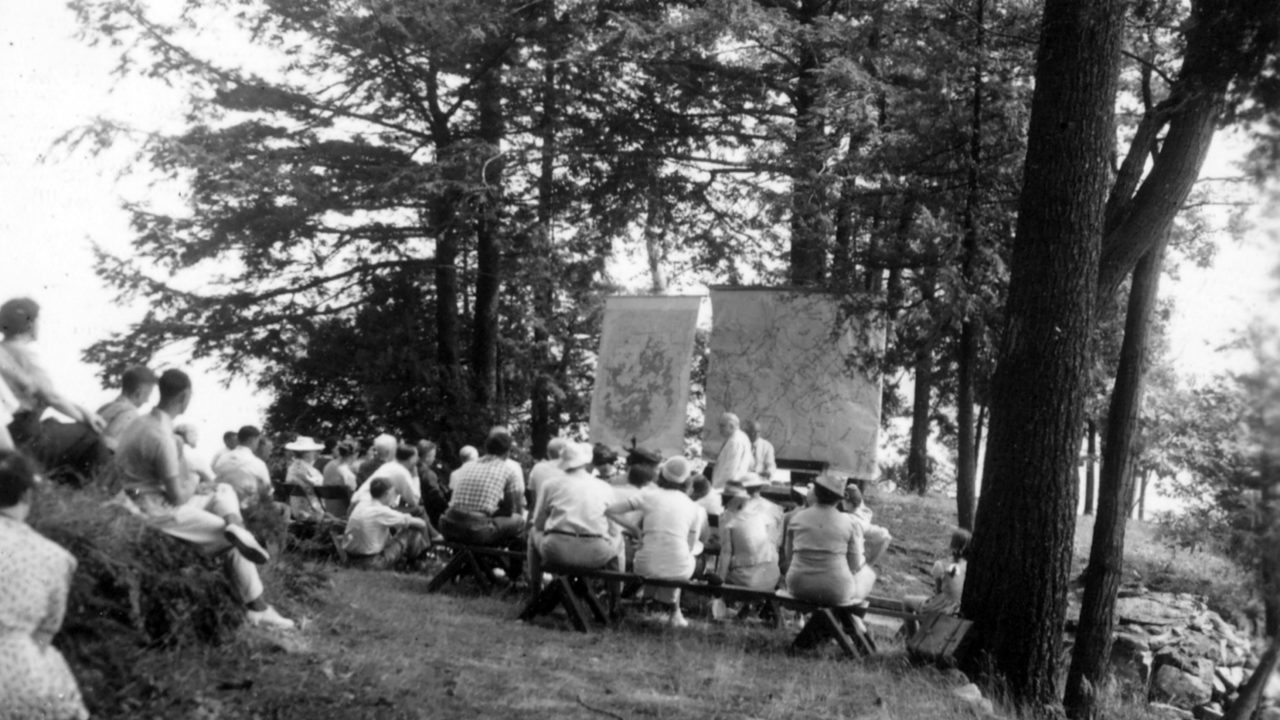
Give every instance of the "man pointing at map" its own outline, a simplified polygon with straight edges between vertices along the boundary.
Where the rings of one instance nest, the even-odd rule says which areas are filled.
[[[718,455],[711,480],[713,489],[717,491],[721,490],[727,482],[741,477],[752,470],[755,462],[750,439],[740,428],[740,419],[734,413],[726,412],[719,419],[718,426],[721,433],[726,439]]]

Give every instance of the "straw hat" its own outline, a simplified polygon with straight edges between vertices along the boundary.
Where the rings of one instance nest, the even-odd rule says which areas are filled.
[[[747,494],[742,480],[728,480],[722,488],[722,493],[724,498],[741,497],[745,497]]]
[[[566,444],[560,451],[558,466],[561,470],[568,471],[592,465],[593,457],[593,448],[591,444],[574,442]]]
[[[315,441],[311,437],[299,435],[295,440],[285,445],[284,450],[291,452],[298,452],[319,451],[324,449],[324,445]]]
[[[661,475],[669,482],[675,484],[684,484],[692,474],[692,469],[688,460],[682,456],[677,455],[669,458],[663,462],[660,468]]]
[[[839,496],[843,497],[847,481],[844,477],[833,474],[829,472],[824,472],[815,478],[815,484],[824,488]]]

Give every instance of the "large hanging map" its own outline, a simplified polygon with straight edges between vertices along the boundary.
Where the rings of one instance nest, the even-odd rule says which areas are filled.
[[[822,293],[780,290],[713,289],[706,422],[703,450],[713,459],[723,442],[715,421],[726,410],[757,422],[762,436],[774,444],[778,460],[827,462],[832,469],[860,479],[872,479],[877,472],[876,451],[880,421],[881,393],[880,380],[860,371],[848,361],[858,351],[883,352],[883,330],[863,328],[854,317],[841,319],[836,300]]]
[[[590,440],[616,448],[636,445],[670,455],[683,453],[690,373],[700,297],[611,297],[607,298],[590,415]]]

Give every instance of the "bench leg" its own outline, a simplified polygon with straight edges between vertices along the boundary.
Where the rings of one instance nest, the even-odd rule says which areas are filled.
[[[561,602],[562,587],[559,583],[551,582],[541,589],[536,596],[528,601],[518,617],[524,621],[529,621],[536,617],[551,613]]]
[[[831,609],[823,608],[814,611],[805,625],[793,641],[792,650],[805,650],[813,647],[823,640],[830,638],[834,639],[846,657],[856,657],[859,653],[854,641],[844,630]]]
[[[843,632],[849,637],[862,655],[869,656],[878,652],[874,641],[866,631],[860,619],[848,608],[838,608],[836,612]]]
[[[426,589],[427,592],[435,592],[443,588],[445,584],[455,579],[468,569],[467,560],[469,553],[463,552],[457,552],[443,568],[430,580]]]
[[[608,624],[608,616],[598,597],[592,589],[590,585],[584,578],[574,576],[570,582],[571,588],[584,600],[594,619],[601,624]]]
[[[557,576],[552,582],[560,588],[561,603],[565,610],[574,629],[582,633],[590,632],[586,612],[582,606],[569,580],[562,576]]]
[[[461,552],[465,557],[466,566],[472,575],[486,593],[491,589],[491,580],[489,575],[482,564],[474,553],[465,550]]]

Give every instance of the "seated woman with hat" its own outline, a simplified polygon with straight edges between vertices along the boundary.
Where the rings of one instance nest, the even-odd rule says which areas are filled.
[[[539,589],[544,565],[588,570],[617,568],[623,549],[622,538],[605,514],[615,498],[613,489],[592,475],[592,447],[584,443],[570,443],[560,450],[559,474],[547,477],[540,489],[540,497],[532,523],[533,528],[527,547],[531,591],[535,596]]]
[[[656,490],[616,501],[608,510],[610,516],[616,519],[632,511],[640,511],[639,527],[634,529],[640,538],[640,546],[634,558],[634,571],[645,578],[688,580],[695,570],[704,514],[685,492],[691,470],[688,460],[681,456],[672,456],[661,465]],[[680,609],[678,588],[646,588],[646,593],[658,601],[672,606],[670,621],[673,626],[684,627],[688,625]]]
[[[846,479],[828,472],[818,476],[813,487],[814,505],[798,511],[788,519],[783,553],[789,562],[785,585],[787,592],[796,599],[837,607],[858,606],[864,609],[877,575],[865,561],[862,527],[858,520],[837,507],[844,496]]]
[[[749,473],[742,478],[730,481],[724,487],[725,509],[719,528],[720,548],[716,574],[726,583],[759,590],[774,591],[780,578],[778,545],[781,534],[781,517],[780,508],[761,496],[761,489],[767,484],[758,474]]]
[[[292,459],[287,471],[285,483],[301,489],[301,494],[290,494],[289,503],[292,519],[310,523],[341,525],[344,521],[329,514],[315,492],[315,488],[324,484],[323,474],[316,468],[316,461],[319,453],[325,446],[309,437],[299,435],[295,440],[285,445],[284,449],[292,454]]]

